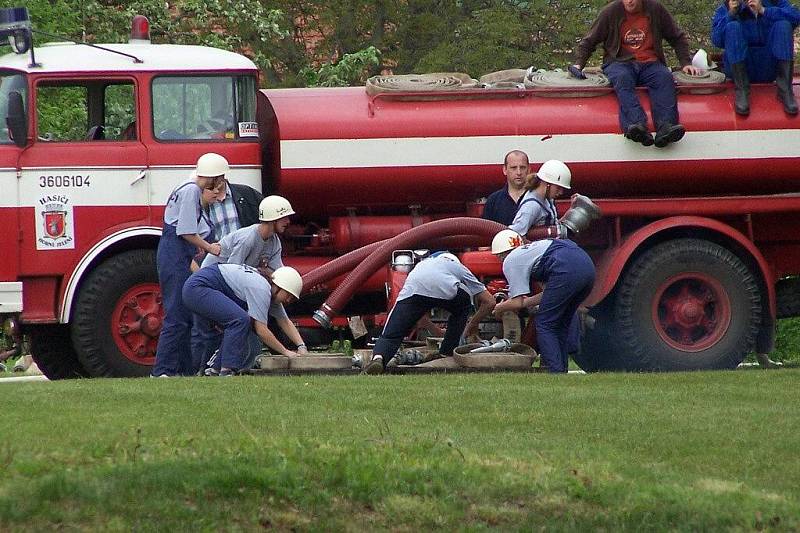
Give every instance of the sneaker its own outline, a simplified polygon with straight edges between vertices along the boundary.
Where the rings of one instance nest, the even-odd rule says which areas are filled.
[[[220,372],[217,369],[213,367],[208,367],[204,369],[203,374],[204,376],[213,377],[214,377],[218,376]]]
[[[155,375],[151,374],[150,377],[151,378],[170,378],[174,376],[165,373],[161,373],[163,374]]]
[[[654,144],[653,138],[644,125],[638,124],[630,125],[624,135],[627,138],[644,146],[650,146]]]
[[[238,374],[238,370],[234,369],[230,369],[224,368],[223,369],[219,371],[219,377],[230,377],[235,376]]]
[[[17,361],[13,368],[13,372],[23,372],[27,371],[30,366],[32,362],[32,357],[23,355]]]
[[[656,147],[662,148],[671,143],[677,142],[682,139],[685,134],[685,128],[679,124],[675,125],[665,124],[659,128],[654,141]]]
[[[373,375],[382,374],[384,370],[383,360],[382,356],[374,356],[372,360],[368,363],[364,371],[367,374]]]

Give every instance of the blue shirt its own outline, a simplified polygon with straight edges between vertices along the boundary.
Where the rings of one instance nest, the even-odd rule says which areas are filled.
[[[508,189],[508,184],[506,186],[488,196],[483,211],[482,218],[495,221],[507,226],[511,225],[517,212],[518,204],[509,194]]]

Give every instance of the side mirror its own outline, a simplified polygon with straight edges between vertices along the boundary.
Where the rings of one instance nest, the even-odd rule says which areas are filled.
[[[7,125],[11,138],[18,147],[24,148],[27,144],[28,123],[22,96],[19,91],[11,91],[8,95],[8,115],[6,119]]]

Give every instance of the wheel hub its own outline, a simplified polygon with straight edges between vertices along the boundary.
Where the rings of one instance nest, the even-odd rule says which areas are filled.
[[[120,298],[112,313],[111,322],[113,337],[121,353],[130,360],[138,364],[150,365],[154,363],[157,340],[162,326],[163,310],[159,285],[154,283],[142,283],[131,288]]]
[[[718,342],[727,331],[731,318],[731,308],[728,295],[718,280],[708,274],[700,272],[685,272],[665,280],[657,290],[653,303],[653,322],[658,333],[667,344],[676,349],[687,352],[698,352],[706,349]]]

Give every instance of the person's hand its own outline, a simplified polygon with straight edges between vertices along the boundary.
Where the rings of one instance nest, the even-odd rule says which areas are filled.
[[[764,8],[761,0],[747,0],[747,6],[754,15],[764,15]]]
[[[298,357],[302,355],[296,352],[287,349],[286,351],[282,353],[282,355],[292,357]]]
[[[687,65],[681,68],[683,72],[692,76],[698,76],[702,74],[703,72],[702,70],[692,65]]]
[[[306,355],[310,354],[305,344],[302,344],[298,345],[297,350],[296,350],[299,355]]]
[[[221,245],[218,243],[214,243],[209,245],[208,252],[215,256],[219,256],[221,253]]]
[[[499,318],[502,314],[508,310],[511,304],[510,300],[506,300],[497,304],[496,305],[493,312],[494,316]]]
[[[728,11],[730,16],[734,16],[738,13],[740,2],[739,4],[739,0],[728,0]]]
[[[568,66],[568,71],[573,78],[585,80],[587,78],[580,66],[575,64]]]

